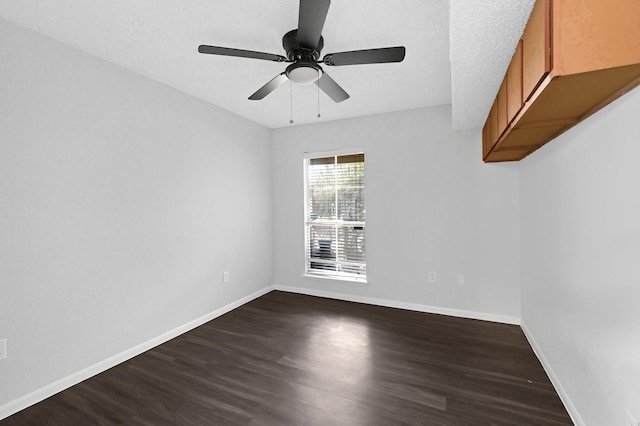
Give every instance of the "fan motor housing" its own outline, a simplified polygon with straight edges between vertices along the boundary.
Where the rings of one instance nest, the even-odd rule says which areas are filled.
[[[283,47],[287,54],[287,58],[291,61],[296,61],[300,60],[308,62],[317,62],[320,56],[320,53],[324,45],[323,37],[321,35],[317,47],[313,50],[302,47],[298,44],[297,29],[294,29],[285,34],[282,39]]]

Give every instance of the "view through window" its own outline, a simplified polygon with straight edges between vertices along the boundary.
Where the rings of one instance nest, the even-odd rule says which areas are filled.
[[[366,280],[365,231],[365,173],[364,152],[341,155],[327,156],[308,156],[305,162],[306,182],[306,216],[305,220],[306,236],[306,273],[310,274],[361,280]]]

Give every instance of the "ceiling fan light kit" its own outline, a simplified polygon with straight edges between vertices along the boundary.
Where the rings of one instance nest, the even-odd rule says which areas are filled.
[[[286,76],[294,83],[302,85],[308,85],[313,83],[320,79],[323,72],[320,66],[314,63],[311,63],[298,61],[288,66],[285,72]]]
[[[320,65],[335,66],[381,63],[402,62],[405,56],[405,50],[404,46],[343,52],[327,54],[320,60],[320,54],[324,45],[324,40],[321,34],[330,4],[330,0],[300,0],[298,28],[290,31],[283,36],[282,44],[287,56],[239,49],[205,45],[200,45],[198,49],[199,53],[217,55],[230,56],[291,63],[283,73],[279,74],[250,96],[248,100],[258,100],[262,99],[289,80],[295,84],[306,85],[314,83],[335,102],[341,102],[349,98],[349,94],[325,72]]]

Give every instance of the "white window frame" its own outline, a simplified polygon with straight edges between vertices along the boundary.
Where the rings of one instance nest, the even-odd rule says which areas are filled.
[[[309,160],[315,158],[360,154],[365,154],[365,193],[366,191],[366,154],[364,148],[352,148],[336,150],[305,152],[303,161],[304,179],[304,215],[303,219],[304,237],[304,272],[304,276],[308,277],[344,281],[362,284],[367,284],[367,278],[366,274],[355,274],[342,271],[320,270],[310,269],[311,260],[307,257],[308,249],[310,242],[309,227],[307,221],[309,213],[308,193],[309,171]],[[364,222],[354,222],[358,226],[363,226],[365,233],[365,246],[366,244],[366,218]],[[366,204],[366,193],[365,195],[365,206]],[[318,260],[314,258],[314,263]],[[329,221],[328,225],[333,224]],[[366,260],[365,262],[365,271],[366,269]]]

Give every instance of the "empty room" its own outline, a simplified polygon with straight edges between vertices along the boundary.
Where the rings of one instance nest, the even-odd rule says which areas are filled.
[[[234,0],[184,2],[132,0],[128,2],[0,0],[0,425],[535,425],[640,426],[640,2],[636,0],[409,0],[398,2],[351,0]]]

